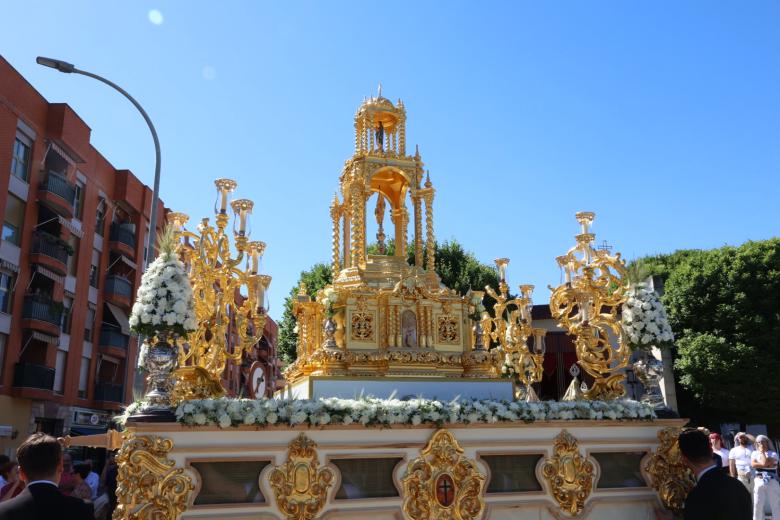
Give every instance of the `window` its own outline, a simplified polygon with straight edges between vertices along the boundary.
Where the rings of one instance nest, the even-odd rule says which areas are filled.
[[[61,316],[61,330],[63,334],[70,334],[71,330],[71,322],[72,312],[73,298],[66,296],[63,299],[63,310]]]
[[[93,287],[98,288],[99,284],[99,276],[100,272],[99,268],[100,260],[100,254],[101,254],[99,250],[93,249],[93,253],[91,263],[89,277],[89,284]]]
[[[75,188],[74,212],[76,218],[82,221],[86,186],[84,183],[78,180],[76,181]]]
[[[65,372],[67,360],[67,351],[62,350],[58,350],[56,355],[55,368],[55,374],[54,378],[53,391],[59,394],[63,394],[64,383],[65,379]]]
[[[0,271],[0,312],[6,313],[10,314],[12,305],[12,297],[14,282],[14,276],[11,274],[4,271]]]
[[[91,357],[82,356],[79,377],[78,398],[87,398],[87,388],[89,372]]]
[[[2,240],[12,243],[19,246],[21,241],[21,232],[23,224],[25,208],[25,202],[21,199],[9,193],[7,197],[7,201],[5,211],[5,217],[2,232]]]
[[[4,364],[5,349],[7,341],[7,335],[3,334],[0,334],[0,366],[3,366]],[[0,371],[0,385],[2,382],[2,371]]]
[[[87,342],[92,343],[93,339],[93,332],[95,321],[95,316],[96,312],[95,307],[90,304],[87,310],[84,327],[84,341]]]
[[[98,203],[96,213],[96,226],[95,231],[101,238],[104,234],[105,223],[106,209],[106,200],[100,196]]]
[[[17,135],[14,143],[11,167],[11,173],[26,182],[28,182],[31,150],[31,144],[29,140],[22,136]]]
[[[67,265],[68,271],[68,275],[75,277],[77,273],[80,243],[80,239],[75,235],[71,234],[68,240],[68,243],[74,254],[69,255]]]

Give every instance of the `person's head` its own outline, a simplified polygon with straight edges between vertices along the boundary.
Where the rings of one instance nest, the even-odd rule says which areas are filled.
[[[708,437],[704,432],[694,429],[685,430],[679,434],[678,439],[679,448],[683,461],[694,471],[711,465],[713,461],[711,446]]]
[[[749,445],[749,439],[745,432],[738,432],[735,438],[735,444],[745,447]]]
[[[65,472],[70,473],[72,472],[72,458],[70,453],[66,452],[64,452],[62,457],[63,463],[63,467]]]
[[[77,481],[80,482],[85,479],[86,479],[90,472],[90,466],[86,462],[74,464],[73,470],[73,474]]]
[[[763,435],[758,435],[756,438],[756,445],[757,449],[760,446],[763,451],[768,451],[772,449],[772,444],[770,440],[767,436]]]
[[[723,447],[721,435],[717,433],[712,432],[714,433],[710,433],[709,438],[711,445],[712,449],[714,450],[718,450],[722,448]]]
[[[56,438],[42,433],[35,433],[22,443],[17,450],[17,458],[20,468],[21,478],[27,482],[38,480],[50,480],[58,484],[62,473],[63,452],[62,447]]]
[[[18,464],[7,459],[6,463],[0,464],[0,476],[7,481],[11,481],[15,480],[14,477],[18,475]]]

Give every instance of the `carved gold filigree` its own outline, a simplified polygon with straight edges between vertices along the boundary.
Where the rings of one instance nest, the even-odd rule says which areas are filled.
[[[475,462],[463,455],[463,451],[452,433],[444,428],[435,432],[428,444],[421,452],[419,456],[410,462],[402,481],[404,498],[403,510],[407,517],[413,520],[475,520],[481,518],[485,508],[483,493],[486,476],[480,473]]]
[[[353,340],[364,341],[372,341],[374,338],[374,313],[370,312],[354,312],[351,317],[351,337]]]
[[[555,440],[554,445],[554,454],[552,458],[546,459],[542,467],[542,473],[548,484],[553,497],[563,511],[573,516],[577,515],[583,510],[584,504],[593,489],[594,473],[594,464],[580,453],[577,441],[567,430],[562,430]]]
[[[316,447],[316,443],[302,433],[289,444],[287,461],[283,464],[274,468],[269,475],[269,482],[274,491],[277,505],[282,513],[290,520],[310,520],[315,519],[326,503],[328,490],[333,483],[334,477],[332,470],[325,468],[319,468],[319,463]]]
[[[680,455],[678,443],[679,428],[669,427],[658,431],[659,447],[649,458],[645,464],[644,469],[650,478],[650,485],[656,490],[663,505],[678,514],[682,511],[685,498],[695,484],[694,474],[683,462]]]
[[[460,340],[458,321],[457,317],[450,315],[445,315],[443,316],[439,316],[437,322],[437,330],[438,334],[437,341],[440,343],[448,343],[457,344]]]
[[[175,467],[175,462],[166,457],[173,447],[172,440],[153,436],[137,436],[128,433],[116,459],[118,467],[117,482],[117,506],[113,515],[113,520],[173,520],[186,510],[190,494],[194,489],[191,477],[186,474],[183,469]]]

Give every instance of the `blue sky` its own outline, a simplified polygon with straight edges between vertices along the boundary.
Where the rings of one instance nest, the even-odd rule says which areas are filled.
[[[330,221],[328,210],[344,160],[353,152],[353,114],[364,96],[373,94],[381,80],[385,97],[403,99],[408,111],[407,139],[418,144],[437,191],[434,207],[438,239],[456,238],[486,263],[500,256],[510,256],[509,282],[537,284],[536,302],[547,299],[546,285],[560,281],[554,258],[573,244],[576,210],[595,210],[597,240],[606,239],[628,258],[683,248],[708,248],[777,236],[780,219],[780,2],[716,2],[650,1],[528,2],[206,2],[202,1],[58,2],[4,2],[0,52],[51,102],[68,102],[92,127],[92,142],[117,168],[129,168],[148,184],[152,184],[154,156],[148,131],[130,104],[106,87],[85,77],[62,75],[34,64],[37,54],[61,58],[120,83],[144,105],[158,128],[163,150],[161,195],[168,206],[197,218],[210,215],[214,199],[212,179],[226,176],[239,181],[239,195],[254,199],[253,238],[268,242],[264,268],[272,276],[271,315],[279,318],[282,300],[303,269],[330,258]]]

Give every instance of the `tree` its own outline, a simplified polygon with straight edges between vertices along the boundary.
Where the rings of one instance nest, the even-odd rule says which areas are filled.
[[[663,299],[676,339],[677,346],[675,368],[679,383],[696,403],[685,411],[705,420],[780,423],[780,378],[777,373],[780,362],[780,238],[763,241],[748,242],[738,247],[728,246],[708,251],[690,250],[650,258],[644,265],[651,266],[651,274],[666,275]]]
[[[472,253],[466,251],[456,240],[435,243],[434,254],[437,272],[443,284],[464,296],[469,289],[483,290],[485,285],[498,286],[498,275],[494,267],[480,263]],[[314,297],[317,291],[332,282],[332,273],[330,265],[318,263],[309,270],[302,272],[298,282],[291,290],[284,303],[284,311],[279,327],[277,353],[286,362],[293,362],[296,357],[297,334],[295,329],[296,322],[292,312],[292,306],[298,291],[298,286],[302,280],[305,284],[309,295]],[[414,246],[410,243],[407,247],[407,263],[414,265]],[[390,239],[386,245],[386,254],[391,255],[395,252],[395,243]],[[372,244],[367,247],[367,254],[376,254],[378,245]],[[488,309],[492,309],[494,301],[486,294],[485,305]]]

